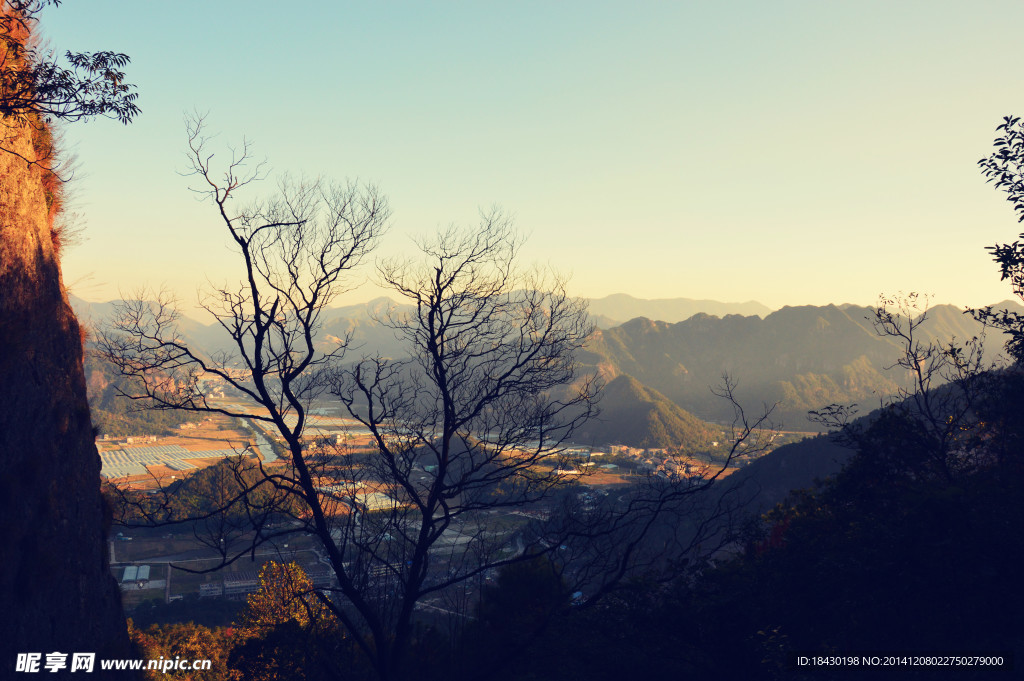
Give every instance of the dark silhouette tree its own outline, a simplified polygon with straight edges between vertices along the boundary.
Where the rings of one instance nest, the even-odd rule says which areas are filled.
[[[368,358],[347,369],[339,363],[348,345],[319,346],[320,315],[342,289],[347,274],[372,249],[388,218],[387,202],[372,188],[330,187],[323,183],[283,183],[278,199],[235,209],[236,194],[260,176],[260,166],[251,167],[247,145],[236,151],[222,177],[215,176],[200,121],[192,121],[189,138],[194,168],[235,247],[245,276],[238,288],[219,288],[204,303],[233,341],[235,352],[209,357],[188,346],[174,328],[177,315],[170,301],[126,301],[113,326],[99,340],[103,352],[134,384],[126,396],[153,408],[224,414],[265,424],[283,439],[288,466],[253,477],[251,463],[234,462],[234,482],[217,488],[231,492],[197,514],[226,565],[257,546],[301,531],[315,534],[336,577],[338,598],[322,601],[353,636],[382,679],[395,677],[411,640],[413,608],[427,596],[460,584],[494,565],[514,560],[483,527],[474,527],[445,554],[433,551],[470,512],[524,504],[541,499],[568,480],[559,465],[560,444],[593,412],[594,380],[577,378],[574,354],[591,331],[583,305],[567,295],[559,280],[518,276],[514,266],[518,243],[507,219],[491,213],[475,233],[449,232],[424,246],[425,265],[389,263],[380,267],[381,279],[417,304],[415,314],[386,320],[407,344],[409,360]],[[330,389],[372,433],[377,452],[368,457],[339,460],[336,450],[308,446],[303,436],[311,406]],[[120,499],[151,522],[180,522],[170,488],[142,500],[124,491]],[[212,375],[244,395],[247,407],[210,402],[199,381]],[[339,465],[345,469],[348,485],[323,485],[331,465],[337,478]],[[271,519],[288,514],[298,526],[270,528]],[[236,523],[243,518],[253,530],[244,538]]]
[[[516,265],[521,241],[501,211],[486,212],[474,230],[450,229],[418,243],[421,257],[380,263],[378,278],[411,305],[385,310],[376,321],[390,328],[405,349],[402,357],[367,356],[344,364],[347,340],[326,346],[320,335],[322,313],[345,284],[347,275],[373,247],[388,218],[387,204],[374,189],[330,188],[324,183],[283,183],[278,199],[238,209],[232,199],[261,175],[245,144],[233,153],[221,178],[215,175],[200,121],[192,121],[189,138],[193,167],[236,250],[245,277],[237,288],[217,288],[204,302],[234,344],[234,351],[209,357],[187,344],[175,330],[177,314],[167,299],[127,301],[100,343],[103,352],[134,384],[124,393],[146,407],[221,414],[263,424],[283,440],[287,466],[268,467],[241,458],[226,462],[212,499],[186,519],[171,487],[141,497],[122,490],[119,500],[147,522],[192,522],[207,534],[204,541],[221,555],[221,567],[299,532],[314,535],[337,583],[319,596],[379,679],[406,678],[423,648],[415,611],[422,607],[464,618],[471,610],[464,593],[496,568],[543,559],[558,567],[559,579],[596,600],[629,576],[656,567],[666,575],[692,550],[708,552],[730,539],[719,523],[733,505],[721,498],[703,508],[695,499],[723,475],[739,448],[755,443],[748,453],[768,443],[756,442],[768,415],[750,421],[738,410],[739,427],[728,455],[699,476],[638,479],[630,492],[592,505],[579,502],[576,463],[565,451],[576,429],[596,412],[597,377],[581,373],[575,357],[593,331],[583,303],[567,294],[563,279],[544,270],[523,271]],[[371,450],[357,454],[304,436],[314,402],[331,396],[370,433]],[[488,521],[488,513],[544,503],[559,517],[512,531],[497,530]],[[200,381],[212,375],[244,396],[245,406],[209,400]],[[731,382],[723,394],[732,401]]]
[[[862,459],[871,458],[871,466],[919,479],[938,477],[950,481],[979,466],[977,441],[982,432],[977,414],[981,403],[992,387],[991,372],[997,365],[984,359],[983,338],[938,340],[930,338],[920,328],[929,320],[929,298],[916,293],[880,297],[871,320],[877,335],[892,339],[900,350],[895,362],[889,368],[903,373],[899,382],[910,386],[898,388],[895,394],[882,400],[874,417],[854,421],[858,405],[832,405],[810,412],[811,418],[836,432],[840,441],[863,452]],[[881,429],[875,420],[889,424]]]
[[[5,0],[0,8],[0,115],[5,131],[0,139],[0,152],[17,153],[6,144],[9,130],[27,124],[39,128],[55,120],[74,121],[96,117],[108,117],[127,123],[140,113],[134,86],[125,82],[124,68],[131,60],[126,54],[107,51],[90,53],[65,51],[63,63],[28,38],[42,9],[48,5],[58,6],[61,0]],[[21,157],[31,163],[43,163],[52,159],[53,149],[47,145],[37,149],[37,158]]]
[[[99,335],[99,349],[131,383],[121,394],[148,408],[224,415],[262,423],[280,435],[291,464],[286,474],[270,475],[260,466],[254,475],[250,465],[239,457],[230,473],[235,485],[220,485],[231,493],[191,519],[241,518],[259,533],[276,513],[317,503],[317,484],[304,453],[303,433],[311,403],[327,391],[329,374],[345,352],[345,341],[323,350],[315,344],[323,312],[346,287],[346,276],[370,251],[385,228],[389,214],[387,202],[374,187],[330,186],[322,181],[281,183],[278,198],[235,209],[238,193],[261,177],[261,165],[252,165],[247,144],[235,152],[220,178],[212,167],[214,155],[207,152],[201,117],[189,121],[189,142],[194,172],[202,182],[196,190],[209,198],[235,249],[245,278],[235,287],[221,287],[205,295],[202,306],[217,320],[235,349],[208,357],[184,343],[176,328],[178,314],[171,300],[161,294],[154,303],[143,295],[120,306],[112,327]],[[170,489],[165,494],[142,501],[125,493],[119,497],[129,516],[140,515],[149,522],[182,521]],[[212,403],[200,385],[201,378],[217,377],[244,396],[244,404]],[[232,543],[241,535],[213,533],[203,540],[219,550],[227,563],[240,557]],[[207,522],[207,527],[236,527],[234,523]],[[258,541],[273,538],[258,533]]]
[[[381,280],[413,305],[411,312],[393,311],[381,320],[404,342],[408,358],[368,357],[335,375],[332,390],[353,417],[370,431],[377,454],[345,467],[353,491],[336,496],[354,509],[363,505],[358,490],[373,490],[387,501],[372,512],[332,516],[336,550],[330,552],[342,593],[355,612],[352,628],[372,631],[374,664],[382,678],[403,674],[404,654],[412,639],[414,609],[425,599],[459,593],[469,581],[491,569],[549,551],[549,547],[509,548],[510,538],[488,529],[480,512],[515,508],[544,500],[572,481],[562,450],[577,427],[593,414],[597,388],[594,377],[581,376],[574,357],[592,331],[583,303],[568,296],[560,279],[542,273],[520,274],[515,266],[519,242],[506,216],[492,210],[473,231],[450,230],[419,244],[424,256],[420,261],[389,261],[378,267]],[[338,607],[339,618],[354,617]]]
[[[977,162],[987,181],[1006,193],[1006,198],[1013,206],[1019,222],[1024,221],[1024,126],[1020,117],[1006,116],[996,129],[1000,136],[994,140],[995,152]],[[1006,310],[994,310],[990,306],[971,311],[976,319],[1009,334],[1006,349],[1017,363],[1024,362],[1024,315]],[[1011,243],[996,244],[988,248],[999,267],[1001,280],[1010,282],[1013,293],[1020,298],[1024,298],[1024,246],[1020,240]],[[1024,240],[1024,233],[1019,238]]]

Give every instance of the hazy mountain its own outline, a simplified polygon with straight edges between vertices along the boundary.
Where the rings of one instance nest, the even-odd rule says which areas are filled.
[[[234,346],[226,331],[216,322],[205,323],[185,314],[180,314],[176,326],[183,339],[195,350],[208,356],[214,353],[234,350]],[[116,306],[122,301],[91,302],[70,294],[69,299],[76,316],[89,330],[93,338],[106,325],[110,323],[116,311]]]
[[[357,359],[364,354],[380,354],[393,357],[403,354],[392,330],[376,321],[385,318],[387,310],[397,310],[399,306],[388,298],[382,297],[360,304],[324,309],[321,315],[321,328],[315,340],[320,347],[325,350],[333,348],[339,340],[350,337],[350,359]],[[182,313],[177,322],[178,331],[189,345],[203,354],[210,355],[219,351],[233,352],[235,345],[224,329],[216,322],[205,323]],[[90,328],[98,329],[113,316],[117,301],[97,303],[70,296],[72,306],[79,319]]]
[[[805,413],[827,404],[856,402],[869,410],[896,389],[903,375],[886,369],[899,357],[899,346],[891,339],[877,336],[871,324],[873,308],[847,305],[785,307],[764,317],[733,315],[717,317],[702,312],[676,323],[638,318],[612,328],[598,330],[579,359],[593,371],[600,371],[610,382],[603,406],[603,420],[588,427],[588,437],[637,445],[660,446],[673,441],[691,443],[692,419],[732,420],[731,406],[712,395],[710,389],[720,384],[723,372],[728,372],[739,384],[736,394],[750,411],[780,401],[777,417],[790,428],[813,429]],[[392,330],[379,322],[390,314],[401,314],[404,307],[387,298],[378,298],[367,303],[324,309],[317,342],[325,351],[347,336],[351,339],[349,360],[378,353],[386,357],[402,357],[406,352]],[[981,331],[981,326],[955,306],[939,305],[931,308],[929,321],[922,329],[927,339],[969,338]],[[186,341],[207,353],[231,349],[230,341],[220,327],[182,315],[178,327]],[[108,318],[114,303],[91,303],[72,297],[72,306],[83,321]],[[1001,349],[1002,339],[992,335],[986,344],[992,357]],[[625,295],[601,299],[663,304],[677,301],[638,301]],[[1024,310],[1018,303],[1007,301],[994,307]],[[622,374],[630,379],[615,383]]]
[[[895,340],[877,335],[871,323],[873,308],[831,305],[823,307],[785,307],[764,317],[731,315],[720,318],[701,313],[676,324],[640,318],[611,329],[597,331],[582,360],[611,376],[627,374],[659,392],[683,408],[705,419],[726,419],[732,416],[730,405],[711,396],[710,388],[719,385],[726,371],[740,384],[736,395],[751,409],[763,403],[781,402],[778,414],[790,428],[809,428],[805,412],[834,402],[858,402],[869,409],[894,391],[904,376],[896,370],[887,370],[901,353]],[[920,328],[921,340],[969,338],[981,332],[981,325],[954,306],[940,305],[931,308],[928,321]],[[997,334],[989,336],[985,346],[990,357],[996,355],[1004,340]]]
[[[387,322],[389,313],[393,318],[415,309],[410,305],[401,305],[386,297],[379,297],[366,303],[325,309],[322,314],[323,325],[318,336],[318,343],[334,346],[340,340],[350,336],[350,345],[346,358],[355,361],[366,355],[379,354],[384,357],[399,358],[408,355],[402,342],[397,339],[394,330],[380,322]]]
[[[1005,310],[1024,314],[1024,305],[1022,305],[1020,300],[1008,299],[991,306],[994,311]]]
[[[574,436],[574,441],[590,445],[623,444],[635,447],[656,448],[667,448],[682,447],[690,451],[706,450],[712,441],[722,437],[721,428],[702,421],[676,405],[658,392],[644,386],[630,375],[619,375],[608,383],[603,391],[600,406],[602,411],[599,417],[588,422]]]
[[[614,319],[605,315],[598,315],[591,313],[588,315],[590,320],[597,328],[604,329],[612,328],[621,324],[626,320],[618,319]]]
[[[750,301],[743,303],[726,303],[710,300],[699,300],[684,298],[660,299],[640,299],[624,294],[614,294],[600,299],[587,299],[590,313],[595,323],[601,328],[607,328],[640,317],[673,323],[685,320],[700,312],[721,317],[732,314],[763,317],[771,313],[771,309],[756,301]]]

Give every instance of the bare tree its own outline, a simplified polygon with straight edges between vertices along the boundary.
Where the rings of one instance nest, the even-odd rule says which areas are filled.
[[[562,280],[539,271],[523,275],[514,266],[519,242],[506,217],[496,210],[484,215],[476,231],[449,230],[420,244],[423,260],[386,262],[379,267],[380,280],[411,304],[411,312],[398,307],[381,320],[406,344],[408,358],[368,357],[336,375],[332,390],[353,417],[371,432],[375,453],[345,467],[353,491],[343,496],[352,507],[364,506],[358,495],[376,494],[376,512],[334,517],[344,522],[332,530],[331,555],[344,601],[334,607],[339,617],[372,634],[374,667],[382,678],[400,677],[412,631],[414,609],[432,596],[444,604],[443,596],[495,567],[538,555],[515,544],[512,534],[495,527],[486,513],[540,502],[571,481],[562,448],[577,427],[594,413],[597,388],[594,377],[581,376],[574,357],[592,331],[583,303],[567,295]]]
[[[977,409],[991,387],[992,371],[999,363],[984,361],[983,335],[960,341],[955,338],[941,341],[925,334],[922,328],[928,319],[929,297],[913,293],[880,297],[872,321],[877,334],[895,340],[900,352],[895,363],[887,368],[900,370],[903,376],[896,394],[882,400],[878,417],[892,424],[898,422],[899,428],[876,428],[870,419],[853,421],[857,406],[832,405],[810,413],[813,419],[840,432],[846,443],[882,457],[889,456],[892,461],[877,461],[881,466],[898,465],[907,473],[918,478],[937,476],[950,480],[973,470],[978,464],[978,440],[983,430],[977,416]],[[866,439],[880,432],[899,432],[903,440],[868,445]]]
[[[718,457],[672,475],[647,474],[634,481],[630,487],[616,495],[578,495],[566,498],[566,508],[541,530],[544,543],[558,542],[565,581],[579,594],[578,604],[596,604],[603,596],[619,588],[623,580],[638,576],[657,582],[677,580],[706,564],[736,540],[736,532],[750,513],[749,505],[758,490],[746,485],[720,485],[740,455],[756,457],[771,450],[776,429],[771,417],[776,405],[766,405],[754,415],[749,415],[735,397],[736,380],[726,374],[712,394],[730,404],[735,414],[729,429],[728,448]]]
[[[216,174],[199,119],[189,125],[189,142],[193,169],[230,237],[245,276],[238,286],[213,289],[202,301],[234,344],[234,351],[208,356],[188,345],[176,329],[178,314],[166,297],[125,301],[113,326],[101,335],[100,349],[136,387],[124,395],[148,408],[219,414],[262,423],[280,435],[289,459],[283,470],[237,459],[227,464],[231,474],[212,480],[217,492],[202,509],[183,510],[169,491],[142,499],[123,492],[120,499],[150,522],[202,521],[206,544],[220,552],[222,566],[294,531],[315,534],[336,576],[338,597],[324,600],[384,678],[396,677],[410,641],[414,607],[425,598],[518,556],[481,523],[454,536],[449,530],[471,512],[531,503],[569,481],[560,464],[560,446],[594,410],[594,380],[578,376],[573,354],[592,332],[582,304],[568,296],[560,279],[541,274],[521,277],[513,267],[519,244],[507,219],[493,212],[476,233],[449,232],[423,247],[428,262],[421,267],[395,262],[380,266],[382,280],[416,305],[415,313],[384,319],[407,344],[409,359],[368,358],[347,369],[339,366],[347,341],[325,349],[317,344],[322,312],[345,284],[344,276],[374,245],[388,217],[387,203],[372,188],[330,187],[323,183],[282,183],[278,198],[235,209],[236,195],[262,176],[246,145],[234,150],[221,176]],[[363,456],[339,456],[339,449],[314,446],[304,437],[310,406],[329,389],[373,433],[374,451]],[[245,397],[247,406],[211,401],[202,385],[215,377]],[[298,523],[271,530],[270,520],[284,512]]]
[[[573,358],[592,332],[583,304],[567,296],[561,281],[538,272],[519,276],[514,264],[518,243],[505,216],[491,211],[474,232],[451,230],[420,244],[423,261],[390,261],[379,267],[380,279],[412,304],[408,312],[399,307],[381,320],[406,342],[408,358],[369,357],[337,374],[333,390],[351,415],[371,433],[375,452],[369,459],[346,458],[347,488],[337,496],[352,508],[365,507],[368,494],[375,494],[375,512],[333,516],[344,524],[331,528],[354,581],[340,587],[346,598],[337,604],[339,618],[356,609],[374,639],[374,664],[382,678],[402,677],[416,607],[440,609],[467,605],[463,592],[500,567],[547,557],[571,590],[585,590],[588,603],[596,603],[629,577],[654,574],[666,580],[678,576],[680,564],[697,556],[706,558],[733,539],[727,519],[742,506],[743,488],[732,488],[719,495],[707,495],[741,452],[763,451],[769,444],[770,410],[749,419],[733,397],[734,382],[726,378],[721,394],[737,408],[730,450],[716,462],[671,479],[652,474],[633,481],[628,490],[600,500],[579,483],[587,478],[569,444],[578,426],[595,414],[599,387],[596,376],[581,374]],[[514,529],[501,526],[494,512],[526,507],[549,519]],[[498,657],[516,654],[521,648],[511,644]]]
[[[402,357],[369,356],[343,365],[347,341],[325,349],[318,338],[322,311],[345,283],[345,276],[373,247],[387,220],[387,204],[373,189],[331,188],[323,183],[283,183],[277,199],[234,210],[235,195],[261,176],[246,145],[235,151],[218,177],[198,120],[189,127],[192,165],[234,246],[245,276],[239,286],[216,288],[204,301],[233,343],[235,351],[210,357],[189,346],[175,329],[176,313],[166,302],[126,301],[114,328],[101,336],[102,350],[139,389],[127,395],[148,407],[221,414],[260,423],[280,436],[288,456],[285,467],[236,458],[208,481],[214,490],[202,508],[182,508],[169,488],[142,498],[123,492],[120,498],[149,522],[192,522],[225,565],[295,533],[313,534],[336,582],[319,597],[382,680],[407,677],[417,609],[440,610],[498,567],[547,556],[595,601],[629,576],[656,568],[665,573],[705,541],[726,541],[717,522],[733,505],[722,498],[698,508],[695,500],[725,473],[735,454],[757,437],[768,415],[749,421],[737,410],[738,429],[728,455],[708,470],[672,479],[650,476],[596,509],[577,503],[581,470],[567,447],[578,427],[595,413],[599,387],[596,376],[583,373],[574,358],[593,331],[582,302],[568,295],[563,279],[542,269],[523,271],[516,266],[521,241],[508,218],[497,210],[483,214],[476,230],[451,229],[419,242],[420,258],[381,262],[378,279],[409,304],[384,311],[377,321],[389,327],[405,348]],[[331,396],[369,433],[370,446],[359,449],[318,441],[305,435],[313,401]],[[247,407],[209,399],[201,383],[214,376],[247,398]],[[523,509],[551,515],[551,520],[512,527],[494,511]],[[734,402],[731,382],[723,395]],[[271,525],[283,515],[292,522]]]
[[[345,340],[327,347],[316,344],[324,310],[349,284],[347,277],[374,246],[387,225],[389,210],[386,200],[373,187],[282,181],[277,198],[236,209],[238,194],[261,177],[262,167],[251,162],[249,145],[233,150],[222,174],[218,176],[202,130],[200,117],[189,122],[190,159],[201,186],[196,189],[212,202],[234,248],[244,277],[235,287],[219,287],[205,294],[202,306],[215,317],[234,349],[209,356],[188,345],[177,330],[178,312],[165,294],[150,302],[145,295],[121,304],[112,327],[99,336],[100,351],[132,382],[123,395],[148,408],[218,414],[261,423],[281,435],[290,465],[284,472],[269,474],[261,465],[256,472],[239,458],[232,467],[232,480],[219,480],[220,494],[198,518],[209,528],[221,528],[203,539],[220,552],[225,563],[239,558],[237,543],[247,528],[256,530],[243,541],[261,542],[274,538],[264,532],[273,514],[307,504],[318,510],[316,483],[303,454],[303,435],[311,403],[328,389],[327,379],[347,348]],[[186,520],[170,495],[156,495],[143,502],[122,493],[121,502],[134,505],[134,514],[154,523]],[[220,380],[245,397],[243,404],[212,402],[202,384],[208,379]]]
[[[374,187],[328,185],[320,180],[304,182],[281,181],[278,197],[234,211],[236,194],[261,177],[262,166],[252,166],[249,145],[234,150],[222,177],[216,175],[199,118],[189,122],[189,143],[193,170],[203,183],[196,190],[212,200],[245,274],[238,286],[217,288],[203,295],[202,307],[214,317],[233,343],[234,351],[206,357],[186,345],[175,327],[179,316],[168,296],[160,295],[155,303],[142,297],[122,304],[112,332],[102,335],[101,349],[123,374],[138,380],[144,391],[127,397],[144,400],[150,408],[218,413],[265,422],[278,428],[290,448],[297,450],[309,403],[325,392],[327,371],[345,353],[345,342],[324,350],[315,345],[322,313],[349,283],[345,277],[372,249],[385,228],[390,212],[386,201]],[[210,403],[198,382],[204,377],[218,377],[261,408],[242,412]],[[293,426],[285,422],[290,415],[296,418]]]

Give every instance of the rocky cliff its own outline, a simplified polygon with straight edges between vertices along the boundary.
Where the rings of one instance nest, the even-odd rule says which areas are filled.
[[[42,123],[0,117],[0,336],[0,543],[0,677],[12,676],[17,652],[51,653],[96,652],[98,658],[131,656],[119,591],[107,565],[104,505],[100,492],[100,468],[86,397],[80,329],[66,299],[52,229],[60,182],[42,166],[25,162],[44,153],[50,134]],[[102,678],[97,661],[95,676]]]

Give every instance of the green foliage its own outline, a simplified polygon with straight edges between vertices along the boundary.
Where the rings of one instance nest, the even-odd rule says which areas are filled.
[[[47,4],[58,5],[61,0],[6,0],[0,12],[0,120],[5,128],[15,125],[27,125],[41,133],[34,137],[35,158],[27,158],[6,145],[11,141],[6,136],[0,142],[0,153],[10,153],[22,158],[30,164],[42,164],[52,177],[54,164],[52,139],[48,126],[55,119],[74,121],[98,117],[114,118],[126,124],[140,113],[135,86],[124,82],[125,75],[122,69],[131,61],[126,54],[107,51],[85,53],[65,52],[63,64],[54,57],[55,51],[41,45],[32,35],[38,20],[37,15]],[[47,203],[59,197],[58,180],[48,176]]]
[[[1020,117],[1006,116],[996,130],[1001,135],[994,140],[995,151],[988,157],[977,161],[982,173],[995,188],[1004,191],[1018,216],[1018,222],[1024,221],[1024,125]],[[974,317],[1011,335],[1006,345],[1007,351],[1019,363],[1024,361],[1024,315],[1008,310],[995,311],[990,307],[973,310]],[[1009,280],[1014,294],[1019,297],[1024,297],[1024,248],[1019,240],[1012,243],[997,244],[988,248],[999,268],[1002,281]],[[1024,233],[1019,238],[1024,240]]]

